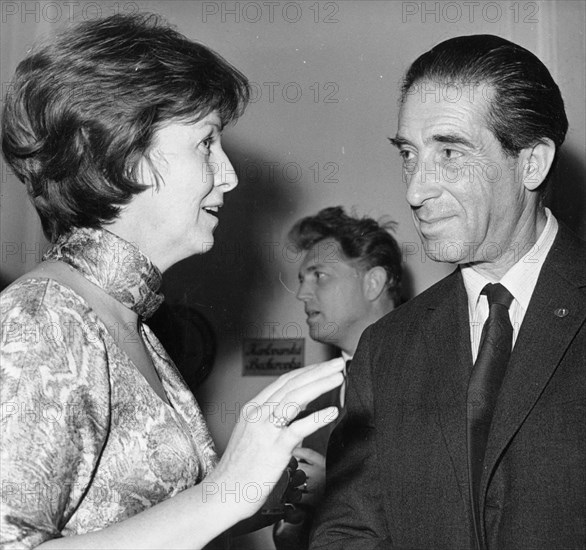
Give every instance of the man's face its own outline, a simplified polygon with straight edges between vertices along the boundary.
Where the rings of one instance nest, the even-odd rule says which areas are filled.
[[[361,320],[367,315],[369,303],[365,296],[364,275],[353,262],[346,259],[335,239],[328,238],[318,242],[306,252],[299,273],[300,286],[296,297],[304,302],[311,338],[319,342],[335,345],[345,350],[355,337],[355,333],[362,330]]]
[[[394,142],[403,158],[404,178],[407,185],[407,200],[411,208],[414,222],[428,256],[434,260],[453,263],[497,261],[513,247],[525,244],[517,239],[529,210],[527,193],[520,179],[519,160],[506,156],[494,134],[487,128],[486,119],[491,88],[450,85],[446,87],[431,82],[415,83],[400,109],[398,133]]]

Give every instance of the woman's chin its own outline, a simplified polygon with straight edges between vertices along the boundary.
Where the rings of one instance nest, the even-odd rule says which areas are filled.
[[[213,238],[202,243],[198,243],[191,247],[182,249],[180,253],[175,249],[176,253],[171,257],[166,257],[164,261],[156,262],[151,258],[157,267],[163,272],[172,266],[188,258],[206,253],[213,247],[214,243]]]
[[[211,250],[214,245],[214,239],[215,238],[211,237],[210,238],[205,241],[206,242],[201,242],[197,243],[191,255],[197,255],[204,254],[210,250]]]

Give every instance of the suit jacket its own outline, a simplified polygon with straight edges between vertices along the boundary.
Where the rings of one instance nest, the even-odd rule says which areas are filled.
[[[459,269],[417,297],[365,330],[354,359],[348,387],[347,415],[334,433],[343,445],[328,452],[326,498],[319,512],[310,549],[471,549],[476,546],[469,500],[466,436],[467,387],[472,365],[467,298]],[[487,446],[481,488],[482,542],[488,549],[586,549],[586,245],[561,225],[557,237],[544,263],[508,365],[495,410]]]
[[[325,456],[328,448],[328,442],[334,429],[342,419],[344,412],[340,404],[340,387],[337,387],[319,396],[309,404],[303,414],[306,415],[321,410],[330,406],[335,406],[340,409],[338,418],[315,432],[304,438],[302,446],[312,449]]]

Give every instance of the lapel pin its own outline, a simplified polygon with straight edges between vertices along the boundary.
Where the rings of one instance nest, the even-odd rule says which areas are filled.
[[[569,314],[569,310],[565,308],[558,308],[556,309],[555,309],[554,313],[557,317],[562,318],[568,315]]]

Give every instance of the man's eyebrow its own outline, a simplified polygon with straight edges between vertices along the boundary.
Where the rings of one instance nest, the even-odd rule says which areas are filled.
[[[398,148],[405,145],[409,145],[411,142],[405,138],[398,136],[394,137],[396,138],[388,137],[390,143],[394,146]]]
[[[316,272],[320,267],[319,265],[314,263],[307,266],[302,270],[301,269],[298,273],[298,279],[301,280],[306,275],[310,275]]]
[[[458,134],[436,134],[431,137],[431,141],[442,143],[453,144],[460,144],[472,149],[476,148],[474,144],[467,139],[462,136]]]
[[[305,268],[305,272],[312,273],[319,270],[326,268],[326,264],[325,266],[323,262],[317,262],[309,265]]]
[[[427,141],[432,141],[440,143],[455,144],[463,145],[474,150],[475,145],[469,140],[458,134],[435,134]],[[407,145],[411,145],[411,142],[407,139],[397,135],[395,138],[388,137],[390,143],[395,147],[400,148]]]
[[[328,268],[328,262],[318,261],[315,262],[308,265],[303,269],[303,273],[313,273],[316,271],[320,271]]]

